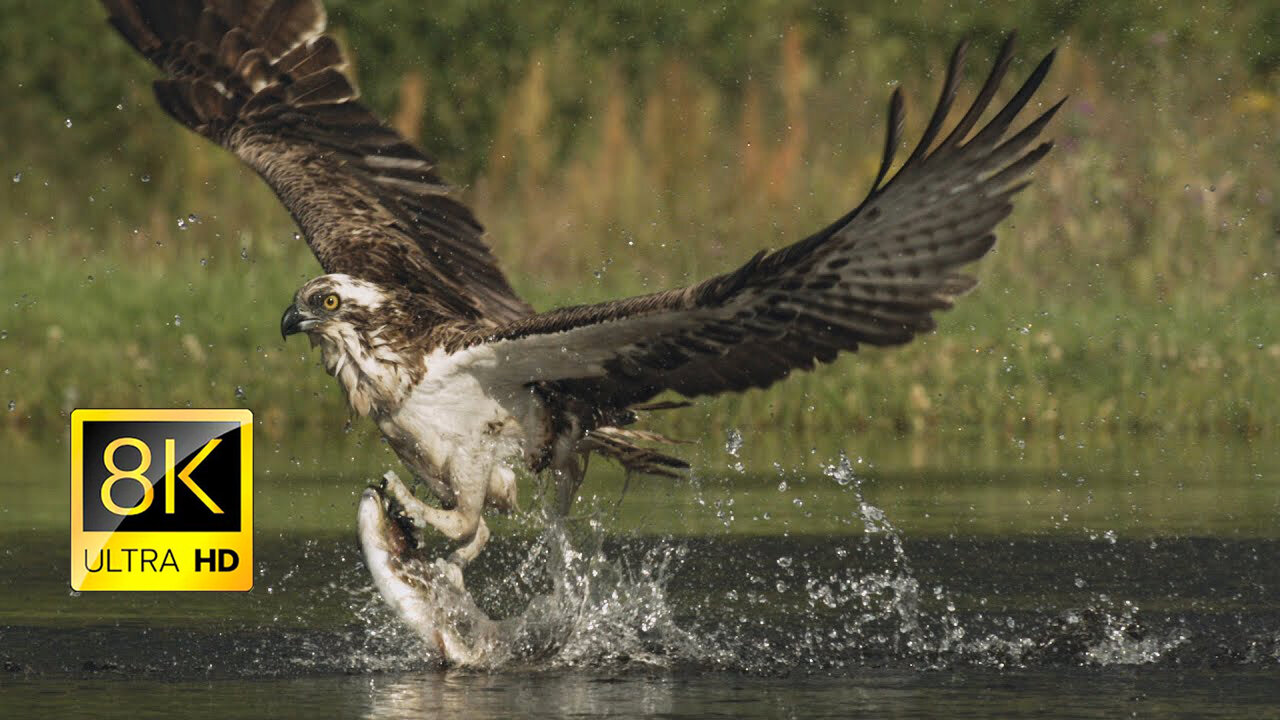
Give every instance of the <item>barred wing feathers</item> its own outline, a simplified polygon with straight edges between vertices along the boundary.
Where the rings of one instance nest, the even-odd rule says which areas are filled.
[[[487,326],[510,322],[533,312],[511,288],[483,239],[483,229],[466,206],[458,201],[430,160],[357,100],[358,92],[346,74],[347,61],[337,42],[325,32],[326,14],[319,0],[104,0],[113,26],[139,51],[166,74],[154,86],[160,105],[178,121],[232,151],[264,178],[296,219],[325,272],[338,272],[428,295],[448,314]]]
[[[1026,185],[1026,173],[1050,150],[1051,142],[1034,143],[1061,103],[1054,105],[1021,130],[1007,137],[1011,124],[1038,88],[1052,63],[1052,53],[1039,64],[1009,102],[975,133],[974,127],[989,105],[1011,61],[1012,36],[1003,46],[993,68],[971,107],[943,140],[933,145],[950,116],[966,49],[962,44],[951,57],[940,101],[918,145],[895,175],[882,185],[892,164],[901,133],[902,105],[900,92],[893,93],[883,160],[871,192],[860,206],[813,236],[773,253],[761,252],[737,270],[685,288],[601,304],[560,309],[524,318],[493,331],[477,330],[454,344],[492,350],[497,371],[511,382],[537,382],[614,407],[643,401],[667,389],[689,397],[768,386],[796,370],[806,370],[865,344],[884,346],[900,344],[934,328],[933,312],[951,307],[954,299],[974,287],[976,280],[956,270],[984,255],[994,244],[993,228],[1011,211],[1011,198]]]

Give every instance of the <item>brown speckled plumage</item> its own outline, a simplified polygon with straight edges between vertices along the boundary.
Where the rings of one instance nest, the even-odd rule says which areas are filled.
[[[1054,56],[1043,59],[1008,103],[981,124],[1012,59],[1012,38],[1005,43],[976,99],[958,121],[950,118],[966,50],[962,44],[951,58],[940,99],[920,142],[897,170],[893,169],[904,107],[899,90],[891,98],[883,160],[868,196],[859,206],[813,235],[779,251],[760,253],[737,269],[689,287],[638,297],[535,314],[511,289],[482,238],[483,230],[424,155],[359,103],[339,44],[325,33],[325,12],[318,0],[104,0],[114,27],[165,74],[154,86],[161,106],[179,121],[236,154],[264,178],[294,216],[324,270],[376,284],[387,299],[375,310],[347,306],[339,317],[358,334],[351,347],[367,364],[363,370],[345,365],[350,388],[378,375],[395,379],[395,388],[370,388],[350,398],[362,414],[391,415],[432,370],[427,359],[442,348],[448,354],[488,352],[485,381],[535,392],[547,417],[530,455],[534,469],[563,464],[562,437],[568,432],[581,450],[606,453],[637,469],[665,474],[682,463],[634,444],[644,433],[617,430],[635,419],[631,407],[665,391],[694,396],[767,387],[796,370],[807,370],[863,345],[899,345],[934,327],[933,315],[976,284],[958,269],[982,257],[994,245],[994,228],[1008,213],[1030,170],[1052,146],[1036,140],[1060,104],[1049,107],[1018,132],[1009,128],[1043,81]],[[497,419],[483,426],[496,437],[509,426]],[[344,368],[335,354],[330,372]]]
[[[907,160],[886,183],[900,137],[902,106],[900,91],[893,94],[884,156],[873,188],[862,204],[823,230],[783,250],[758,254],[738,269],[685,288],[587,306],[571,307],[521,318],[495,330],[478,329],[460,340],[460,345],[501,344],[513,355],[566,348],[581,361],[565,360],[553,385],[560,391],[607,406],[625,407],[669,389],[689,397],[770,386],[794,370],[807,370],[865,344],[885,346],[904,343],[934,327],[933,312],[951,307],[954,298],[970,290],[977,281],[955,270],[983,256],[995,244],[993,229],[1012,210],[1011,198],[1026,185],[1025,174],[1052,148],[1035,140],[1061,104],[1051,106],[1020,131],[1005,139],[1010,125],[1044,79],[1054,55],[1043,59],[1009,102],[987,124],[971,134],[1010,65],[1013,42],[1009,38],[971,108],[942,142],[933,145],[949,116],[964,62],[964,45],[952,55],[941,99],[921,140]]]
[[[358,101],[358,91],[346,75],[347,60],[334,38],[325,34],[325,10],[318,0],[104,0],[111,22],[130,43],[166,74],[154,83],[159,104],[178,121],[235,153],[265,179],[299,223],[310,247],[327,273],[340,273],[429,296],[456,318],[483,324],[512,321],[533,311],[510,287],[483,239],[483,228],[437,172],[434,163]]]

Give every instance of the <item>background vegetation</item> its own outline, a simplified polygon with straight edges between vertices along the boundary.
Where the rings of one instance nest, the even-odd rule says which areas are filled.
[[[1177,444],[1217,437],[1277,439],[1280,341],[1275,322],[1280,224],[1280,8],[1262,3],[1199,7],[1135,3],[1099,11],[1084,3],[989,3],[960,11],[939,0],[908,6],[747,0],[727,5],[668,1],[579,3],[330,1],[330,23],[352,52],[368,102],[438,157],[475,206],[516,286],[541,307],[659,289],[729,268],[759,248],[797,240],[857,203],[873,175],[890,88],[901,83],[908,97],[908,137],[918,133],[936,94],[947,54],[959,37],[971,37],[971,93],[1006,28],[1021,28],[1017,80],[1054,45],[1060,56],[1039,101],[1072,98],[1049,132],[1059,141],[1002,231],[996,252],[975,268],[984,284],[941,321],[939,332],[900,350],[865,352],[767,391],[720,399],[654,422],[672,433],[703,438],[709,427],[782,428],[777,443],[826,446],[850,436],[931,438],[930,442],[1117,442],[1144,437]],[[0,80],[10,99],[0,129],[0,213],[0,430],[19,443],[64,434],[69,410],[78,406],[248,406],[271,441],[300,445],[343,427],[348,417],[339,392],[304,342],[281,343],[275,321],[299,283],[320,271],[268,189],[226,154],[168,120],[149,96],[153,71],[106,27],[96,3],[0,0]]]

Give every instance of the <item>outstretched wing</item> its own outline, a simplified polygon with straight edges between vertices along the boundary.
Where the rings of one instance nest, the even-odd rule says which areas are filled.
[[[357,100],[358,91],[345,73],[347,61],[337,42],[325,32],[326,14],[319,0],[104,0],[112,23],[134,47],[166,73],[154,86],[160,105],[180,122],[235,153],[265,179],[293,215],[323,268],[429,295],[451,314],[483,324],[510,322],[533,312],[511,289],[482,238],[483,229],[466,206],[457,200],[430,160]]]
[[[1005,140],[1006,131],[1045,77],[1054,55],[1047,56],[1004,108],[970,137],[1010,65],[1012,36],[1003,46],[994,67],[973,104],[945,138],[933,146],[951,111],[964,58],[964,44],[953,53],[939,103],[918,145],[896,174],[884,186],[901,133],[902,103],[899,91],[893,94],[883,160],[871,192],[861,205],[817,234],[780,251],[759,254],[737,270],[686,288],[596,305],[560,309],[526,318],[493,331],[477,330],[457,344],[490,357],[495,373],[511,383],[540,382],[607,405],[625,406],[670,389],[689,397],[768,386],[797,369],[810,369],[864,343],[882,346],[901,344],[934,327],[933,311],[944,309],[977,282],[956,269],[983,256],[994,245],[993,227],[1011,211],[1011,198],[1026,185],[1025,173],[1050,150],[1051,143],[1033,144],[1061,102]]]

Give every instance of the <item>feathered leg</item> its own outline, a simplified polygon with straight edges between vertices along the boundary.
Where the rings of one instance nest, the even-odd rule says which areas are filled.
[[[463,568],[479,554],[488,540],[490,534],[482,518],[482,513],[487,482],[472,482],[455,483],[456,506],[452,509],[444,509],[431,506],[416,496],[409,487],[404,484],[394,472],[388,471],[383,477],[384,490],[393,501],[402,515],[408,519],[420,530],[429,526],[434,528],[450,539],[463,544],[450,555],[449,561]]]

